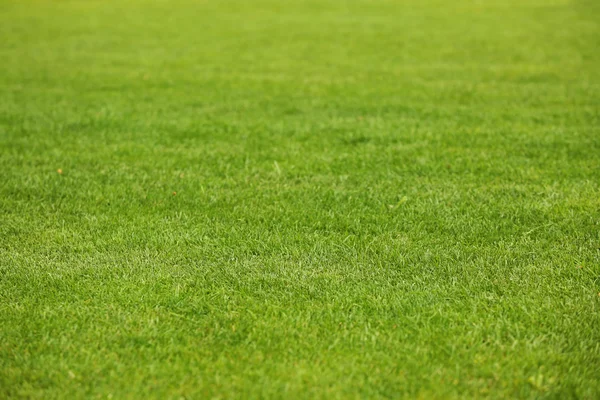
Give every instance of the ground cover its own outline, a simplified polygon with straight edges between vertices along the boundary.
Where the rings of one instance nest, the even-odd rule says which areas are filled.
[[[332,1],[5,1],[0,2],[0,398],[208,398],[501,397],[598,398],[600,393],[600,10],[594,1]]]

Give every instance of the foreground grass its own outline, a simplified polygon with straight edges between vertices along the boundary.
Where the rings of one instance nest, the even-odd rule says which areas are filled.
[[[60,398],[349,397],[505,397],[598,398],[600,394],[600,10],[594,1],[403,2],[380,0],[332,1],[21,1],[3,0],[0,9],[0,397]]]

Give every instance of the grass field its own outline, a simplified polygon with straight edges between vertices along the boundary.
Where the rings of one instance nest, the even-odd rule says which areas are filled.
[[[425,398],[600,398],[600,3],[594,0],[462,0],[450,2],[428,0],[84,1],[0,0],[0,398]]]

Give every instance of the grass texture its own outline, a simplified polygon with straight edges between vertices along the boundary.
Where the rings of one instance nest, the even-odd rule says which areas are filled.
[[[521,398],[598,399],[600,392],[600,8],[597,1],[565,0],[289,0],[218,1],[0,0],[0,398],[189,398]]]

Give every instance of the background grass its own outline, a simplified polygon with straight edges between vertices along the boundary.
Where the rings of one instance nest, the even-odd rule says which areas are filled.
[[[501,397],[596,398],[600,397],[600,11],[597,1],[526,0],[484,1],[362,0],[274,1],[66,1],[0,0],[0,398],[208,398]]]

